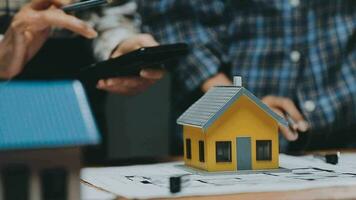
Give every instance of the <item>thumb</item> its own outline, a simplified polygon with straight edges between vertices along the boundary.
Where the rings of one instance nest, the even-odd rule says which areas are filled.
[[[121,56],[123,54],[120,49],[121,48],[117,48],[111,55],[111,58],[115,58]]]

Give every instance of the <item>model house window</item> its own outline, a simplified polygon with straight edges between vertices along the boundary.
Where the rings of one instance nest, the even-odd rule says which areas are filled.
[[[186,139],[186,157],[187,159],[191,159],[192,155],[191,157],[191,139]]]
[[[216,162],[231,162],[231,141],[219,141],[217,142],[216,143]]]
[[[204,141],[199,141],[199,161],[201,162],[205,162],[204,147]]]
[[[271,140],[257,140],[256,143],[256,160],[261,161],[268,161],[272,160],[272,144]]]

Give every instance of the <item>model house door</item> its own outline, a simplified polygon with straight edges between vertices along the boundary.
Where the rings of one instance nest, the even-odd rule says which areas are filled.
[[[249,137],[237,137],[236,140],[236,146],[237,166],[237,170],[251,170],[252,168],[252,166],[251,161],[252,163],[251,156],[251,138]]]

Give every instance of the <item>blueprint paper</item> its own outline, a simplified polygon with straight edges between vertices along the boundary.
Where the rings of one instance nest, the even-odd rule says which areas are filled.
[[[112,200],[116,199],[116,196],[112,194],[102,191],[91,186],[87,185],[83,183],[81,185],[81,200]]]
[[[184,164],[182,162],[178,162],[149,165],[140,165],[124,167],[88,168],[82,170],[82,179],[89,183],[105,190],[124,197],[141,199],[174,197],[185,196],[231,194],[255,192],[284,191],[340,186],[347,186],[356,185],[356,154],[342,154],[338,165],[330,165],[319,159],[312,156],[295,157],[280,154],[280,166],[292,170],[288,172],[270,172],[247,174],[222,174],[202,175],[193,173],[176,166]],[[176,194],[169,193],[169,176],[189,174],[185,176],[190,180],[183,187],[182,191]]]

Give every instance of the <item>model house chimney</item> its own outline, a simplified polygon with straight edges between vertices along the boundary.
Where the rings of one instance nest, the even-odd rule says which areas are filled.
[[[242,77],[240,76],[234,76],[233,79],[233,85],[237,87],[242,87]]]

